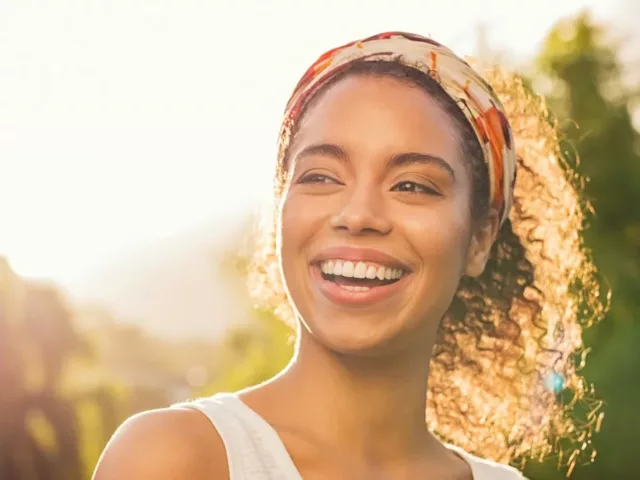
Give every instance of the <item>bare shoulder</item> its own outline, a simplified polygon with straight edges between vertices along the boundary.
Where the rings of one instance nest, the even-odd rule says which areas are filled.
[[[206,417],[197,411],[184,408],[173,408],[148,411],[135,415],[123,423],[110,440],[101,457],[94,473],[93,480],[143,480],[220,479],[225,480],[229,478],[225,448],[221,438]]]

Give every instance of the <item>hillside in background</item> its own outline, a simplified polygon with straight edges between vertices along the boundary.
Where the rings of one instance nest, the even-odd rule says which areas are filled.
[[[243,216],[213,219],[200,227],[171,238],[160,239],[151,244],[137,246],[105,262],[74,285],[67,285],[68,294],[79,303],[97,304],[109,311],[121,323],[132,324],[161,337],[168,338],[216,340],[221,337],[230,326],[246,322],[252,314],[243,281],[222,268],[221,261],[232,253],[244,238],[250,223],[250,214]]]

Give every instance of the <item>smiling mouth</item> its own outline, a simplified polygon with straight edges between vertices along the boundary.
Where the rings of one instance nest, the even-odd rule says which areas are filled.
[[[369,262],[354,262],[337,259],[319,262],[319,266],[321,273],[323,279],[333,283],[345,290],[356,292],[365,292],[374,288],[394,284],[407,274],[407,271],[399,268],[394,268]]]

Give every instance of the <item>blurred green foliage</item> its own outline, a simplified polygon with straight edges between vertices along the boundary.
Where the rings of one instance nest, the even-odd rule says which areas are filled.
[[[589,216],[585,239],[603,278],[603,287],[613,290],[611,309],[604,321],[585,331],[584,341],[591,349],[583,375],[596,386],[597,395],[605,401],[605,417],[601,432],[593,439],[598,455],[593,464],[577,468],[571,477],[580,480],[640,478],[640,464],[638,457],[637,433],[640,429],[640,414],[637,407],[640,401],[640,351],[637,347],[640,336],[640,172],[640,136],[633,126],[630,108],[638,101],[638,88],[624,84],[623,69],[617,58],[617,50],[610,37],[613,32],[595,23],[586,12],[577,17],[559,22],[548,35],[536,62],[538,84],[548,85],[544,93],[560,127],[565,152],[570,164],[589,180],[584,184],[584,192],[596,214]],[[557,479],[565,477],[550,460],[545,466],[529,465],[529,474],[532,478]]]
[[[114,428],[111,397],[101,385],[93,389],[76,390],[67,385],[69,361],[73,358],[87,361],[91,357],[88,345],[73,327],[71,320],[72,313],[53,285],[25,282],[14,274],[5,261],[0,260],[0,479],[71,480],[86,478],[89,453],[83,449],[100,430],[107,435]],[[98,410],[94,420],[95,430],[86,430],[78,414],[88,404]]]
[[[221,347],[222,358],[221,369],[217,378],[213,383],[202,390],[202,395],[209,395],[220,392],[231,392],[261,383],[277,374],[287,365],[293,354],[293,341],[291,329],[286,325],[270,311],[258,311],[254,323],[234,330],[229,333]]]
[[[211,342],[174,342],[155,338],[132,326],[117,324],[108,313],[98,309],[72,308],[55,285],[26,281],[15,274],[5,260],[0,257],[0,480],[77,480],[89,478],[105,445],[118,426],[129,416],[143,410],[162,407],[195,394],[211,378],[215,359]]]

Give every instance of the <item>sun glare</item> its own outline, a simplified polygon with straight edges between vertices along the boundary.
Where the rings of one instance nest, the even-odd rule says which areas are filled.
[[[0,172],[0,254],[7,255],[20,274],[50,277],[62,281],[88,270],[105,255],[145,241],[152,241],[219,214],[245,211],[257,202],[270,183],[278,124],[285,100],[304,67],[329,46],[351,40],[353,36],[391,29],[428,33],[463,54],[476,53],[481,24],[490,48],[511,53],[515,58],[527,58],[557,17],[587,6],[603,10],[599,2],[582,0],[548,1],[526,4],[502,1],[433,4],[407,1],[402,8],[374,6],[363,15],[358,4],[330,1],[318,6],[287,0],[266,4],[253,0],[216,6],[216,2],[188,3],[134,1],[106,10],[77,8],[68,0],[40,8],[11,2],[0,4],[0,43],[13,46],[0,52]]]

